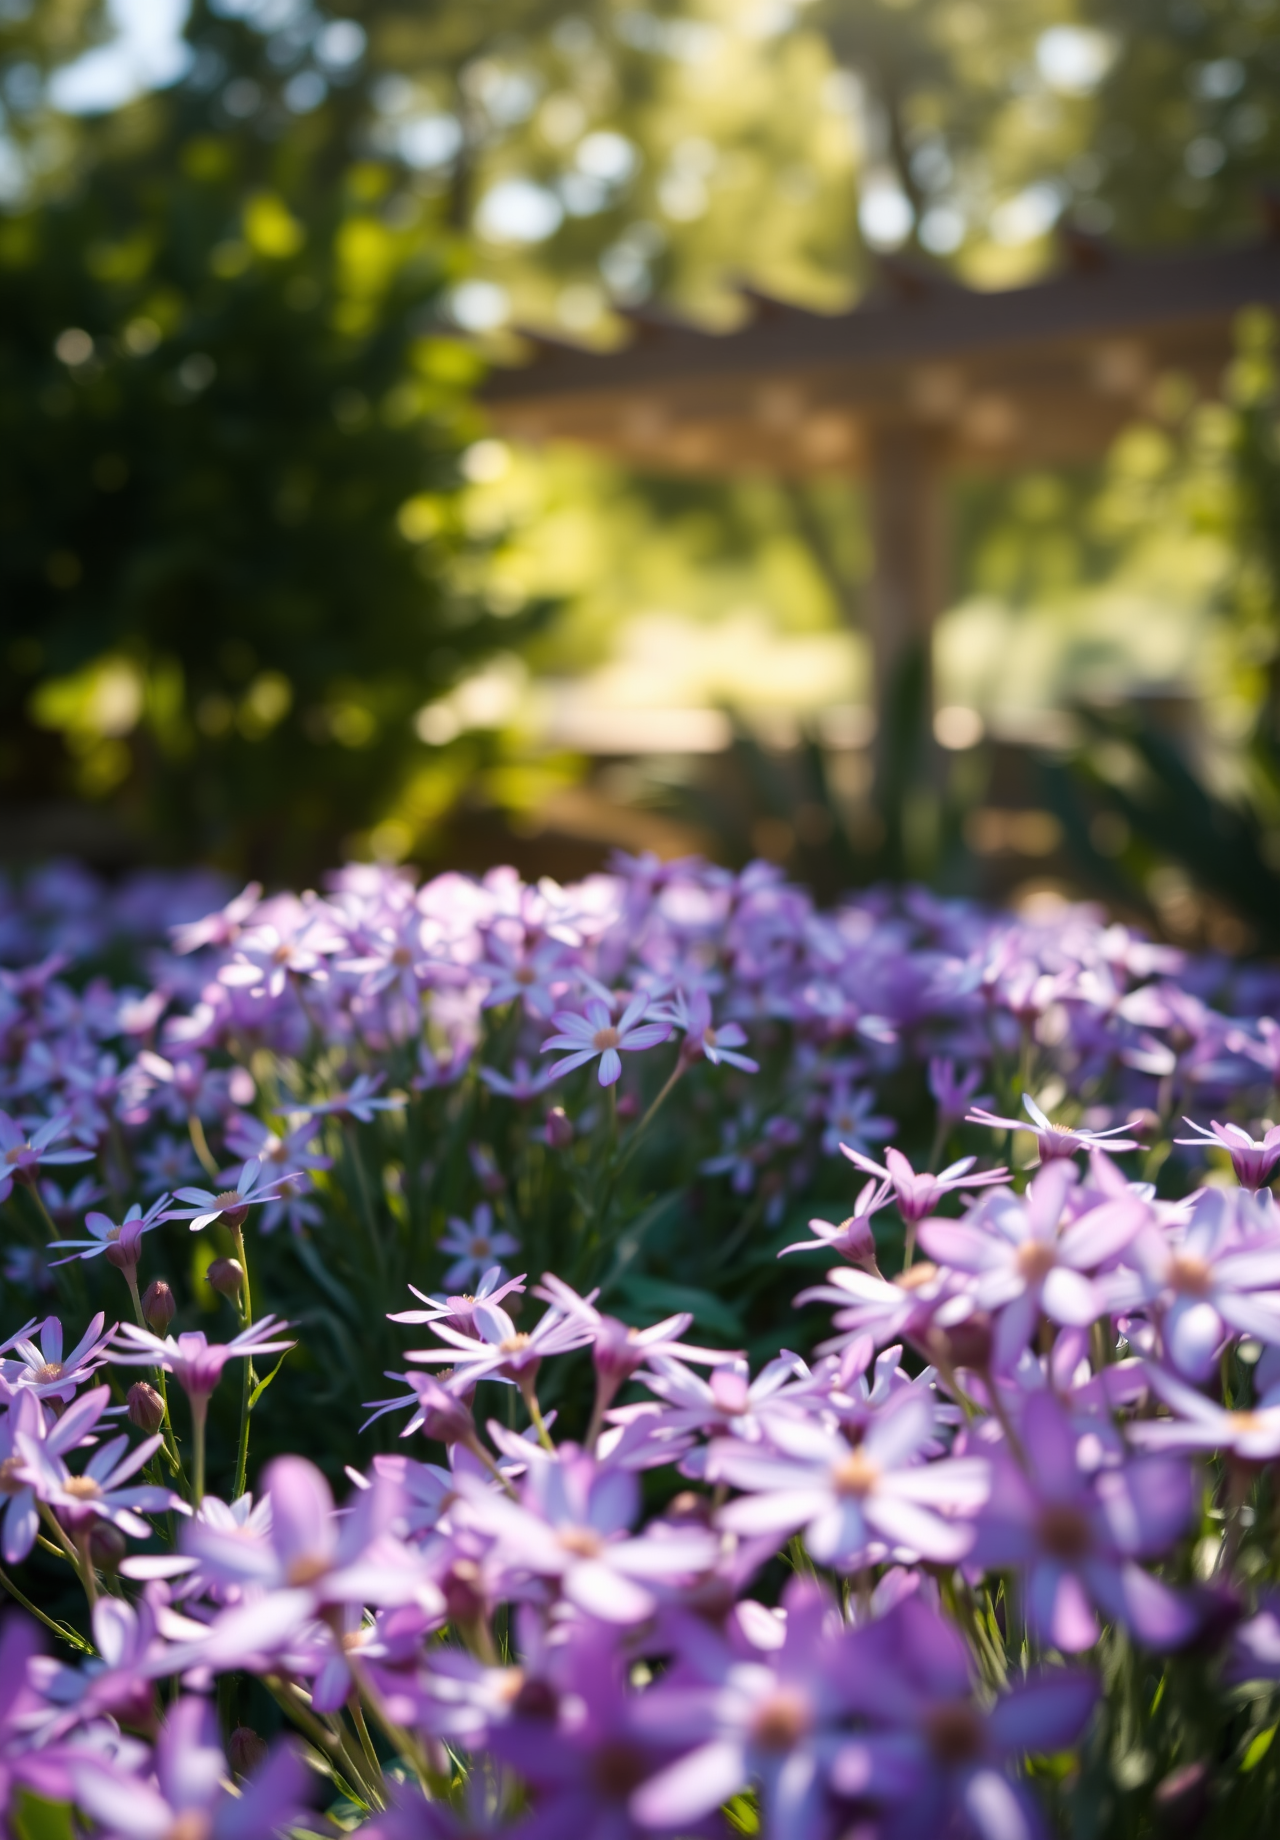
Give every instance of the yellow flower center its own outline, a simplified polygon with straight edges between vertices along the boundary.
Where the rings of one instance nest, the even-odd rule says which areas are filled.
[[[1018,1271],[1029,1284],[1042,1281],[1056,1265],[1057,1261],[1055,1249],[1050,1243],[1036,1239],[1029,1239],[1017,1250],[1016,1263]]]
[[[831,1479],[837,1495],[861,1498],[872,1492],[879,1477],[878,1467],[860,1450],[854,1449],[832,1466]]]

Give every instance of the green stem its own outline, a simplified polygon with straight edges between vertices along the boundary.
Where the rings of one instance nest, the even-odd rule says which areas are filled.
[[[0,1568],[0,1586],[22,1607],[41,1622],[53,1633],[87,1656],[96,1656],[97,1652],[93,1645],[68,1626],[56,1622],[29,1599],[13,1582],[4,1571]]]
[[[349,1697],[348,1706],[352,1721],[358,1735],[363,1753],[372,1773],[372,1780],[385,1795],[385,1781],[381,1763],[371,1739],[358,1692],[354,1690]]]
[[[194,1111],[188,1115],[188,1128],[190,1140],[198,1158],[206,1174],[216,1182],[220,1177],[218,1166],[209,1148],[202,1122]]]
[[[28,1186],[41,1216],[48,1230],[51,1240],[57,1240],[59,1236],[59,1230],[54,1222],[40,1193],[38,1180],[33,1177]]]
[[[208,1397],[201,1395],[192,1395],[190,1399],[193,1439],[193,1503],[198,1509],[203,1499],[205,1484],[205,1440]]]
[[[129,1289],[135,1317],[138,1326],[146,1332],[147,1326],[143,1316],[138,1288],[136,1267],[130,1266],[123,1268],[123,1274]]]
[[[327,1758],[334,1782],[341,1793],[363,1812],[371,1812],[374,1806],[373,1797],[358,1771],[354,1770],[341,1740],[328,1730],[310,1708],[301,1703],[292,1684],[274,1676],[265,1676],[264,1684],[282,1710]],[[334,1762],[335,1755],[341,1758],[352,1779],[348,1780]]]
[[[96,1606],[98,1601],[98,1581],[89,1548],[89,1533],[87,1529],[76,1542],[81,1558],[81,1573],[91,1613]]]
[[[555,1449],[541,1412],[534,1387],[533,1375],[520,1378],[519,1387],[542,1447],[554,1455]]]
[[[348,1148],[355,1175],[362,1213],[374,1256],[379,1277],[385,1277],[385,1256],[374,1213],[372,1195],[363,1160],[359,1148],[355,1124],[349,1124],[346,1133]]]
[[[172,1425],[167,1390],[167,1373],[163,1366],[155,1368],[158,1388],[164,1407],[164,1417],[161,1429],[165,1440],[165,1450],[172,1472],[177,1475],[184,1493],[189,1493],[189,1486],[185,1473]]]
[[[351,1669],[362,1699],[369,1707],[381,1729],[399,1756],[409,1761],[417,1775],[425,1795],[432,1799],[445,1800],[450,1792],[450,1779],[434,1768],[426,1751],[411,1732],[399,1726],[391,1719],[376,1689],[353,1655]]]
[[[243,1363],[240,1421],[235,1484],[231,1499],[236,1500],[244,1493],[247,1470],[249,1439],[250,1399],[254,1377],[252,1359],[246,1356]],[[237,1256],[243,1270],[243,1279],[240,1308],[242,1328],[249,1328],[253,1322],[250,1279],[242,1226],[237,1226],[234,1231]]]
[[[615,1183],[628,1162],[658,1112],[681,1077],[688,1063],[682,1053],[677,1059],[675,1067],[635,1128],[614,1165],[612,1176]]]

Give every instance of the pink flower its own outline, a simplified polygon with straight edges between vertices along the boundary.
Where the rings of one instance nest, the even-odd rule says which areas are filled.
[[[882,1166],[856,1148],[842,1143],[839,1149],[857,1168],[891,1183],[903,1221],[912,1226],[933,1213],[944,1195],[962,1188],[982,1187],[1004,1182],[1009,1174],[1006,1168],[971,1173],[977,1157],[967,1156],[950,1165],[936,1176],[926,1172],[916,1173],[904,1155],[893,1147],[885,1152],[886,1166]]]
[[[226,1345],[209,1344],[203,1331],[161,1337],[130,1323],[119,1326],[110,1356],[117,1365],[160,1366],[173,1375],[191,1399],[208,1398],[220,1381],[223,1369],[230,1360],[286,1351],[296,1345],[291,1341],[274,1339],[280,1330],[289,1326],[269,1315],[243,1330]]]
[[[1041,1163],[1070,1157],[1081,1150],[1102,1150],[1114,1155],[1140,1148],[1140,1143],[1119,1135],[1131,1127],[1123,1124],[1101,1131],[1054,1125],[1031,1096],[1024,1093],[1023,1104],[1032,1122],[998,1116],[976,1106],[966,1116],[966,1121],[1016,1131],[1031,1132],[1036,1138]]]
[[[1252,1191],[1260,1190],[1268,1183],[1280,1156],[1280,1126],[1271,1126],[1260,1140],[1255,1140],[1240,1126],[1230,1122],[1222,1124],[1214,1119],[1208,1129],[1185,1117],[1184,1121],[1196,1135],[1190,1138],[1173,1140],[1180,1145],[1200,1147],[1207,1145],[1227,1151],[1237,1178],[1242,1187]]]

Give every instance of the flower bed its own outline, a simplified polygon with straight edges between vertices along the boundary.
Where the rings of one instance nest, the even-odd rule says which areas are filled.
[[[195,1839],[275,1834],[628,1836],[760,1831],[782,1840],[933,1836],[1234,1831],[1275,1804],[1280,1622],[1272,1606],[1280,1440],[1280,1233],[1269,1187],[1280,1131],[1260,1127],[1280,1075],[1277,974],[1174,954],[1084,910],[1013,920],[915,892],[868,895],[824,914],[771,869],[628,861],[575,887],[349,868],[320,896],[243,894],[202,920],[200,888],[157,877],[110,894],[72,870],[45,873],[0,900],[0,1176],[5,1315],[0,1362],[0,1584],[16,1602],[0,1637],[0,1757],[13,1832]]]

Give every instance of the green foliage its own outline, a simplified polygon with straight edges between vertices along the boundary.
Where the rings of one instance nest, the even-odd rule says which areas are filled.
[[[275,139],[244,134],[201,89],[199,60],[188,83],[93,129],[80,171],[57,196],[38,198],[0,222],[0,589],[6,609],[1,779],[9,802],[59,794],[106,801],[143,847],[284,873],[312,873],[394,801],[420,756],[412,716],[493,641],[493,622],[443,584],[462,537],[455,507],[458,447],[475,431],[465,400],[477,360],[440,326],[433,307],[454,261],[428,207],[405,192],[392,163],[336,160],[342,135],[304,122]],[[264,57],[254,34],[222,23],[219,56]]]

